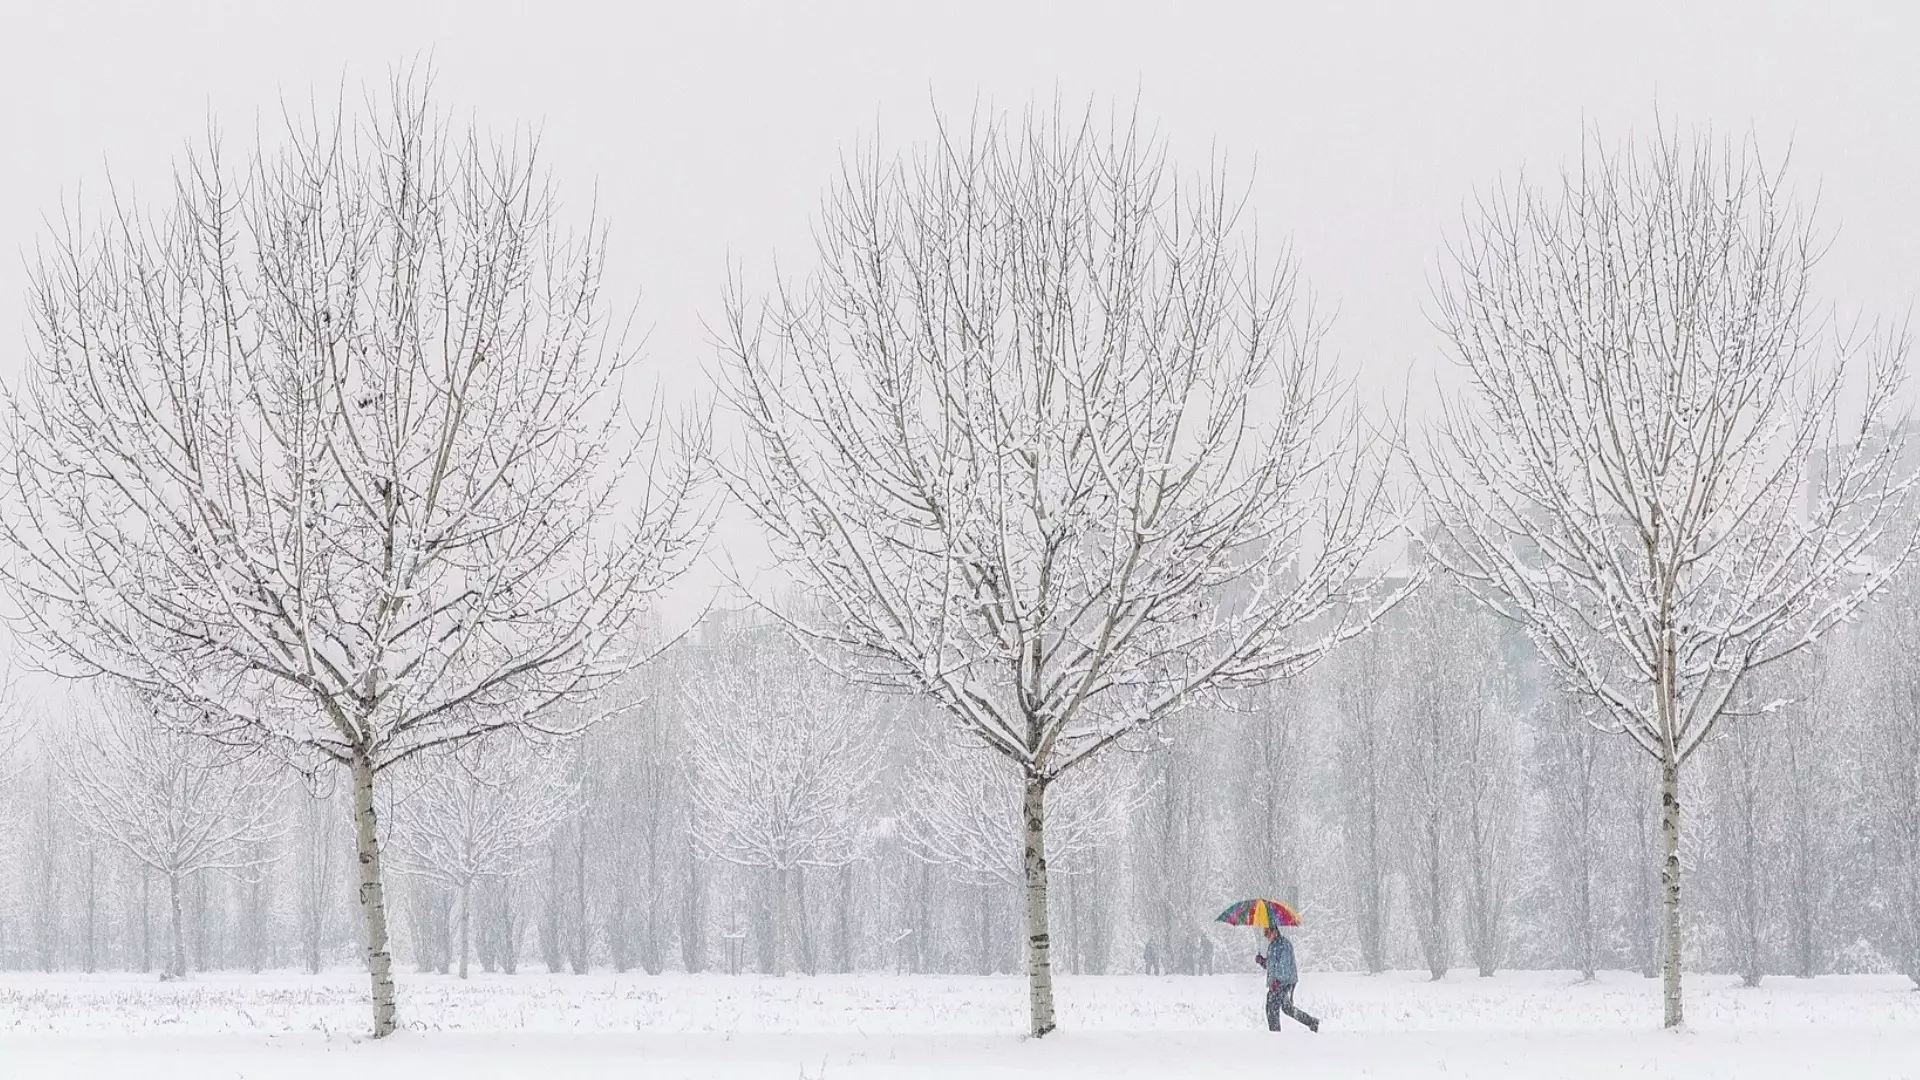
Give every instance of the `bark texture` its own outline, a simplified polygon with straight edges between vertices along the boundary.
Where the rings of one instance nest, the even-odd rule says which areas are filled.
[[[1027,963],[1030,997],[1030,1035],[1035,1038],[1043,1037],[1055,1028],[1048,911],[1048,874],[1045,853],[1044,816],[1045,782],[1029,778],[1025,785],[1023,801],[1024,866],[1027,907],[1028,949]]]
[[[374,801],[374,767],[364,755],[356,755],[351,764],[354,789],[354,814],[359,882],[358,897],[363,916],[366,936],[366,954],[370,976],[373,1011],[373,1037],[380,1038],[392,1033],[396,1025],[396,1008],[389,945],[377,817]]]
[[[1663,857],[1661,873],[1665,927],[1662,968],[1664,1013],[1663,1026],[1670,1030],[1683,1024],[1682,976],[1681,862],[1679,841],[1681,818],[1679,771],[1678,764],[1670,760],[1662,764],[1660,829]]]

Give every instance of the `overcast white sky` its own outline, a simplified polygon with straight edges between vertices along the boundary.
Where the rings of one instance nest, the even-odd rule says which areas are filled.
[[[1417,400],[1441,359],[1424,311],[1439,244],[1473,193],[1522,168],[1547,172],[1578,151],[1583,119],[1614,137],[1663,117],[1737,133],[1751,127],[1773,154],[1792,146],[1796,182],[1837,234],[1820,285],[1841,306],[1899,317],[1920,293],[1920,5],[1907,3],[1219,3],[413,3],[95,3],[0,0],[0,372],[17,371],[23,338],[23,263],[49,215],[84,182],[95,193],[108,167],[122,186],[155,188],[184,141],[203,132],[210,113],[237,135],[288,98],[322,95],[430,52],[443,104],[474,111],[487,126],[542,125],[547,165],[581,200],[598,185],[620,294],[638,292],[650,359],[690,389],[712,357],[698,320],[715,313],[729,259],[763,281],[776,251],[790,270],[805,266],[809,219],[841,153],[879,127],[890,141],[927,132],[930,99],[962,112],[977,98],[1016,109],[1034,97],[1132,99],[1172,139],[1177,157],[1200,166],[1215,147],[1256,173],[1251,197],[1263,231],[1290,235],[1316,293],[1340,308],[1331,343],[1366,381],[1394,394],[1411,371]]]

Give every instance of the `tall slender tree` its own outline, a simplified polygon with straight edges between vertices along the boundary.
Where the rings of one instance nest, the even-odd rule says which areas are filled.
[[[1439,318],[1467,386],[1447,403],[1423,474],[1437,533],[1433,550],[1485,604],[1524,627],[1560,684],[1596,704],[1606,726],[1641,748],[1658,771],[1665,1025],[1682,1024],[1682,771],[1737,703],[1754,673],[1804,649],[1878,593],[1911,549],[1910,480],[1900,469],[1904,433],[1895,412],[1907,352],[1904,337],[1838,336],[1809,293],[1819,238],[1752,144],[1664,133],[1614,151],[1595,141],[1554,189],[1518,185],[1484,201],[1457,244],[1438,293]],[[1856,372],[1864,400],[1850,408],[1842,396]]]

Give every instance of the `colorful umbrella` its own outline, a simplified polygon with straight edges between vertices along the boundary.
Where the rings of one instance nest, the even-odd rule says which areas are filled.
[[[1301,921],[1296,911],[1282,902],[1266,899],[1256,898],[1241,901],[1229,907],[1218,916],[1216,920],[1231,925],[1263,928],[1300,926]]]

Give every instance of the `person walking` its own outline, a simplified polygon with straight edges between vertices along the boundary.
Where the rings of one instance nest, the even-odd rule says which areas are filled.
[[[1265,969],[1267,980],[1266,1015],[1269,1031],[1281,1031],[1281,1014],[1291,1017],[1304,1025],[1311,1031],[1318,1032],[1319,1020],[1293,1005],[1293,997],[1298,981],[1298,972],[1292,942],[1275,928],[1270,927],[1265,930],[1266,950],[1256,956],[1256,962]]]

